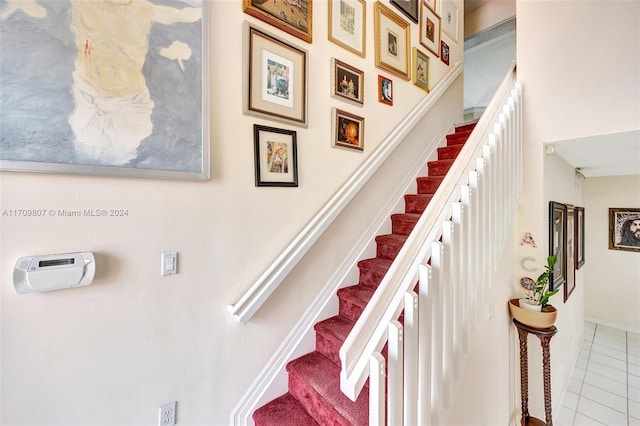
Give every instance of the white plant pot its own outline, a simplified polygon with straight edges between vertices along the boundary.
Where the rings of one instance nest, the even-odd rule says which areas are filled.
[[[541,312],[543,306],[531,300],[527,299],[522,298],[524,299],[519,299],[519,306],[524,309],[530,310],[532,311]]]

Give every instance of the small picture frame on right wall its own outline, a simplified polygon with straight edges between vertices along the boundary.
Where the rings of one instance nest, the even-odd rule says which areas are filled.
[[[440,43],[441,44],[440,55],[441,60],[444,64],[448,66],[450,64],[450,60],[449,58],[450,52],[449,47],[442,39]]]
[[[452,0],[442,0],[441,5],[442,30],[446,35],[450,37],[452,41],[457,43],[458,39],[458,8]]]
[[[609,208],[609,249],[640,252],[640,208]]]

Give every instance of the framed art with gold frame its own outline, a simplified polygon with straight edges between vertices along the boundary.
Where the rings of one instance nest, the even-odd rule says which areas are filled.
[[[312,43],[312,0],[296,2],[280,1],[243,0],[243,11],[249,15],[259,19],[309,43]]]
[[[392,80],[385,77],[381,75],[378,75],[378,102],[391,106],[393,105],[393,84]]]
[[[333,107],[333,137],[332,146],[346,148],[360,151],[364,151],[364,128],[365,120],[364,118],[348,112]]]
[[[328,5],[328,40],[361,57],[366,57],[366,4],[364,0],[329,0]]]
[[[306,50],[293,46],[271,34],[252,25],[245,21],[245,49],[244,74],[243,113],[269,119],[282,121],[301,126],[307,128],[307,93],[308,55]]]
[[[404,20],[385,5],[378,1],[374,6],[375,60],[375,66],[379,68],[392,73],[406,80],[410,80],[410,49],[411,45],[410,38],[410,24]]]
[[[424,90],[428,93],[430,91],[429,86],[429,58],[426,54],[413,46],[412,77],[413,84],[419,87]]]
[[[441,19],[435,12],[428,7],[426,2],[423,2],[420,21],[420,44],[426,48],[438,57],[439,56],[441,33]]]
[[[441,9],[440,13],[442,22],[442,30],[446,35],[450,37],[452,41],[457,43],[458,39],[458,14],[459,16],[458,8],[452,0],[441,0]]]
[[[336,98],[356,103],[362,105],[364,101],[364,72],[350,65],[335,58],[332,58],[332,96]]]

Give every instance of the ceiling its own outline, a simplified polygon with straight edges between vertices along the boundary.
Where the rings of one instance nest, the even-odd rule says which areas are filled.
[[[630,131],[554,142],[546,144],[548,153],[552,152],[560,156],[577,169],[587,178],[592,177],[630,175],[640,175],[640,130]]]

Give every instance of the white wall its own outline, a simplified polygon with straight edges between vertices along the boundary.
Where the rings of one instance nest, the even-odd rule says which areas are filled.
[[[229,315],[225,306],[236,301],[352,173],[426,93],[422,89],[374,67],[373,2],[367,2],[367,57],[362,59],[327,41],[327,2],[314,2],[313,44],[307,44],[244,14],[240,2],[212,1],[211,140],[212,180],[195,182],[1,172],[0,209],[41,208],[56,209],[127,208],[126,218],[60,217],[29,218],[0,217],[1,233],[1,423],[16,425],[156,424],[159,405],[177,399],[179,424],[227,425],[230,412],[328,278],[376,211],[359,207],[342,216],[249,324],[244,327]],[[246,19],[309,51],[309,128],[303,129],[242,115],[242,21]],[[12,288],[11,275],[15,260],[20,256],[91,249],[96,253],[98,270],[95,282],[88,288],[19,296]],[[257,122],[298,131],[299,188],[255,188],[254,181],[252,124]],[[330,58],[334,56],[365,72],[365,107],[358,107],[330,98]],[[366,117],[364,153],[331,148],[331,107],[338,107]],[[375,206],[393,189],[404,163],[388,168],[388,181],[381,175],[358,206]],[[394,107],[377,103],[377,74],[389,76],[394,81]],[[432,131],[458,111],[462,117],[462,81],[455,84],[447,116],[434,115]],[[161,251],[179,251],[179,275],[159,277]],[[437,58],[431,58],[432,85],[450,69]],[[462,36],[458,45],[449,40],[452,64],[462,60]],[[419,45],[418,25],[411,25],[412,45]],[[398,158],[415,160],[415,145]]]
[[[608,208],[640,208],[640,176],[628,176],[589,178],[583,182],[583,201],[585,208],[585,263],[581,270],[584,274],[585,300],[585,316],[629,329],[640,330],[640,314],[637,309],[640,304],[640,270],[637,265],[639,253],[635,252],[608,249],[608,233],[609,227]]]

